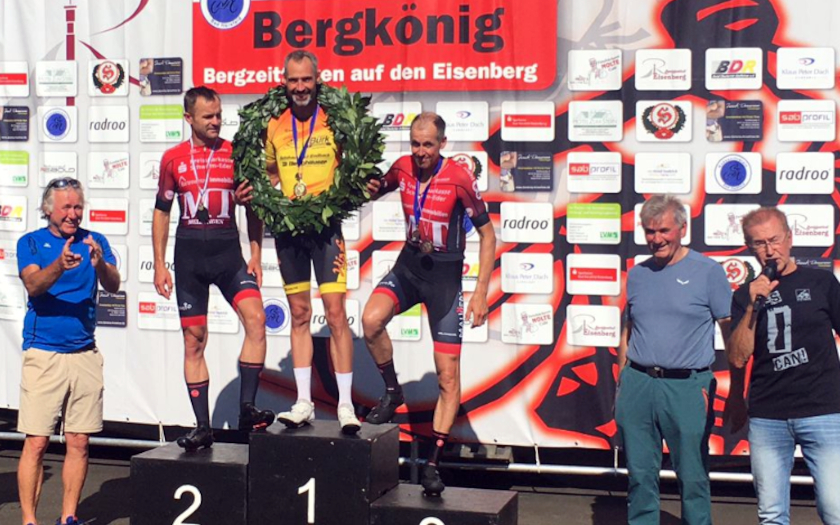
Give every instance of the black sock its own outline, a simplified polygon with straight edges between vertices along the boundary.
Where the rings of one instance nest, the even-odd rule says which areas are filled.
[[[209,380],[196,383],[187,383],[188,391],[193,410],[197,421],[198,426],[210,426],[209,405],[208,396],[209,384]]]
[[[398,382],[394,366],[393,360],[390,360],[385,363],[377,365],[378,369],[384,380],[386,388],[386,392],[393,393],[397,393],[401,392],[401,388]]]
[[[432,436],[433,441],[432,448],[428,461],[429,465],[437,466],[444,448],[450,434],[433,431]]]
[[[250,363],[239,361],[239,369],[241,378],[240,393],[240,405],[247,403],[254,404],[260,380],[260,374],[264,367],[263,363]]]

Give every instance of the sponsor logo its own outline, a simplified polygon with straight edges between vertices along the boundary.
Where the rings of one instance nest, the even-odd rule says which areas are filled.
[[[834,113],[827,111],[782,111],[780,114],[780,124],[795,125],[822,124],[831,124],[834,120]]]
[[[618,119],[615,113],[608,109],[597,109],[595,110],[582,110],[575,113],[574,118],[574,125],[580,127],[615,127],[618,123]]]
[[[604,81],[619,69],[621,62],[621,55],[614,55],[601,59],[599,59],[593,56],[588,59],[588,67],[585,71],[574,76],[570,83],[585,86],[596,85]]]
[[[534,219],[527,216],[524,216],[518,219],[505,219],[502,225],[504,229],[515,230],[543,231],[549,229],[549,221],[547,220]]]
[[[540,311],[532,313],[526,312],[521,312],[516,327],[509,329],[505,335],[512,339],[519,339],[528,334],[533,334],[539,332],[542,328],[551,324],[552,320],[552,315],[551,311]]]
[[[797,289],[795,293],[797,302],[807,302],[811,301],[811,296],[810,289]]]
[[[794,236],[799,237],[810,237],[831,238],[831,228],[827,225],[811,225],[807,216],[800,214],[791,214],[787,214],[787,218]]]
[[[21,206],[4,205],[0,204],[0,221],[5,222],[13,222],[18,223],[22,222],[23,218],[23,207]]]
[[[594,316],[586,314],[580,314],[572,318],[573,332],[578,335],[600,337],[609,337],[613,338],[617,336],[618,330],[617,326],[601,326],[596,323],[596,319]]]
[[[69,114],[64,109],[56,108],[45,113],[43,120],[45,134],[49,139],[57,141],[66,137],[70,131],[71,125]]]
[[[687,69],[668,68],[665,60],[660,58],[650,58],[643,61],[640,68],[646,71],[639,77],[642,79],[649,79],[653,81],[670,82],[680,81],[683,82],[688,80],[688,74]]]
[[[288,307],[284,302],[274,299],[268,299],[264,301],[264,305],[266,320],[266,331],[271,334],[277,334],[288,328],[290,321],[290,312]]]
[[[126,121],[109,120],[110,119],[106,118],[99,121],[91,121],[89,124],[89,130],[94,131],[123,131],[126,129],[127,123]]]
[[[208,24],[218,29],[223,30],[231,29],[241,24],[249,13],[250,5],[250,0],[201,0],[201,12]]]
[[[743,157],[739,155],[728,155],[719,160],[715,168],[715,176],[716,180],[721,187],[730,191],[737,191],[743,188],[749,183],[752,173],[752,169],[750,163]]]
[[[126,75],[124,68],[120,63],[111,61],[105,61],[94,66],[92,73],[93,82],[95,88],[104,94],[112,94],[124,84]]]
[[[826,169],[810,169],[806,166],[802,166],[797,169],[778,170],[779,180],[798,181],[809,181],[826,180],[833,175]]]
[[[551,126],[553,117],[549,115],[529,114],[509,114],[505,116],[505,126],[511,128],[550,128]]]
[[[388,113],[380,117],[383,131],[400,131],[409,129],[414,119],[416,118],[417,114],[411,113]]]
[[[93,222],[116,223],[126,222],[126,215],[128,213],[124,210],[92,210],[90,212],[90,221]]]
[[[597,268],[575,267],[570,270],[570,279],[574,281],[589,282],[616,282],[618,277],[618,273],[616,269],[612,268]]]
[[[713,62],[714,71],[711,76],[715,79],[753,79],[757,77],[756,69],[757,61],[753,60],[746,60],[737,59],[733,60],[724,60]]]
[[[746,282],[750,281],[754,278],[755,273],[751,265],[740,259],[733,258],[729,258],[720,263],[733,290],[736,289]]]
[[[687,118],[683,109],[676,105],[669,103],[659,103],[645,109],[642,115],[644,126],[646,131],[658,139],[663,140],[667,140],[673,138],[673,136],[684,128]]]
[[[149,314],[153,315],[156,314],[157,307],[156,303],[152,302],[139,302],[139,312],[142,314]]]

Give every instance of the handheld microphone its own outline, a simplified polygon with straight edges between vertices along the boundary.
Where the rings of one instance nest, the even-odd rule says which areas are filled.
[[[777,261],[774,259],[768,259],[765,263],[760,275],[766,276],[771,282],[777,279]],[[767,297],[760,295],[756,299],[754,306],[754,311],[758,312],[766,306]]]

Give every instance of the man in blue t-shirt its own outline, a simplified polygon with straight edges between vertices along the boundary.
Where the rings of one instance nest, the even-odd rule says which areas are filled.
[[[26,435],[18,470],[18,488],[24,524],[36,524],[36,508],[43,478],[43,457],[58,420],[62,419],[67,447],[62,476],[64,485],[62,514],[59,523],[65,525],[79,524],[75,516],[81,491],[86,477],[89,435],[102,430],[103,361],[95,343],[97,282],[110,293],[119,291],[120,277],[108,240],[100,234],[80,228],[84,205],[84,192],[78,181],[66,177],[50,181],[43,195],[41,211],[49,226],[22,236],[17,245],[19,273],[29,297],[23,332],[23,359],[18,430]]]
[[[711,524],[710,484],[708,474],[708,441],[713,420],[712,404],[715,388],[715,379],[710,369],[715,357],[713,344],[715,320],[719,323],[724,334],[728,336],[731,290],[723,269],[719,264],[681,244],[687,229],[687,216],[683,204],[674,196],[654,195],[641,208],[640,219],[652,258],[632,268],[627,275],[625,320],[618,355],[620,373],[615,416],[629,471],[628,524],[658,524],[660,515],[659,498],[659,473],[661,465],[663,438],[667,442],[680,486],[683,524]]]

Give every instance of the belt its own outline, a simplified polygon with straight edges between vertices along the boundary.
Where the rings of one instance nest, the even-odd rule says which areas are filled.
[[[707,367],[699,369],[668,369],[656,366],[652,367],[645,367],[630,361],[629,366],[634,369],[647,374],[648,375],[653,378],[680,379],[688,379],[693,372],[705,372],[711,370]]]

